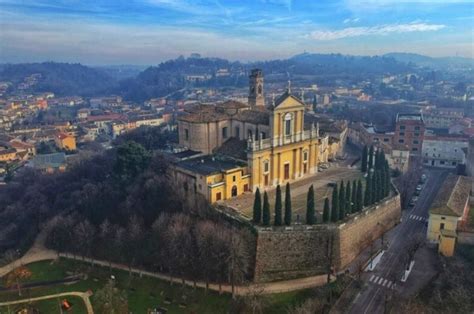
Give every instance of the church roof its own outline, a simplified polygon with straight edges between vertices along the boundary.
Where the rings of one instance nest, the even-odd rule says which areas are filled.
[[[436,197],[430,210],[430,213],[435,214],[462,217],[466,203],[468,201],[471,188],[471,183],[469,178],[450,174],[444,182]]]
[[[234,117],[236,120],[244,122],[248,122],[254,124],[269,125],[270,117],[270,115],[268,111],[253,110],[244,110],[238,114]]]
[[[231,137],[226,141],[219,147],[217,147],[214,151],[214,153],[220,155],[224,155],[238,160],[242,160],[246,161],[247,159],[247,151],[246,153],[247,146],[247,142],[234,137]]]

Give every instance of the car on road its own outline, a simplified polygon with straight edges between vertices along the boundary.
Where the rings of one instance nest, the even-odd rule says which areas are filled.
[[[419,184],[418,186],[417,184],[416,191],[421,191],[423,188],[423,186]]]
[[[422,174],[421,179],[421,183],[425,183],[426,182],[427,176],[424,174]]]
[[[414,196],[416,197],[413,197],[410,201],[409,205],[410,207],[414,207],[417,201],[418,201],[418,197]]]
[[[335,182],[331,182],[327,183],[328,188],[329,187],[333,187],[333,188],[337,186],[337,183]]]
[[[319,167],[323,169],[328,169],[329,167],[329,165],[325,163],[322,164],[321,163]]]

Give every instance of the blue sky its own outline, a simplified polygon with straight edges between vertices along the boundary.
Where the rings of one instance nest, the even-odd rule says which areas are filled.
[[[196,52],[206,56],[214,56],[245,61],[287,57],[304,51],[319,53],[338,53],[360,55],[375,55],[390,52],[412,52],[435,56],[458,56],[474,57],[474,0],[248,0],[204,0],[198,1],[182,0],[0,0],[0,62],[53,61],[79,62],[89,64],[155,64],[167,59]]]

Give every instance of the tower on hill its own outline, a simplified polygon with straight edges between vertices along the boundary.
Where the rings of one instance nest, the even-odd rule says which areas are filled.
[[[249,77],[249,90],[248,103],[252,109],[263,109],[265,105],[264,103],[263,84],[263,73],[261,69],[253,69]]]

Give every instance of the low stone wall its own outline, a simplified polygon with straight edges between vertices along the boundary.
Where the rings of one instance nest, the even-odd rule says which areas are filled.
[[[341,224],[324,224],[312,226],[303,225],[288,227],[257,228],[257,237],[254,282],[265,282],[311,276],[326,273],[330,263],[336,271],[342,271],[353,261],[356,256],[374,240],[390,229],[400,221],[401,211],[399,194],[397,194],[357,214],[350,216]]]

